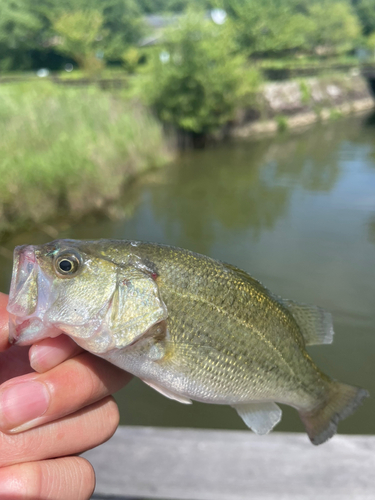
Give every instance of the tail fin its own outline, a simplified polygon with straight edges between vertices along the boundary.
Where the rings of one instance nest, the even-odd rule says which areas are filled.
[[[305,427],[307,433],[311,441],[315,446],[323,443],[332,437],[336,433],[338,422],[344,419],[353,413],[362,402],[364,398],[369,396],[369,393],[364,389],[332,381],[330,384],[328,400],[324,404],[309,412],[300,411],[300,417]]]

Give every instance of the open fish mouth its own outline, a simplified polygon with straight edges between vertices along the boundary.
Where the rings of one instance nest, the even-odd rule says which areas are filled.
[[[15,248],[12,278],[10,289],[9,300],[7,309],[9,313],[9,339],[10,343],[26,344],[32,340],[36,340],[43,337],[47,329],[51,329],[50,325],[43,324],[44,315],[47,308],[47,301],[48,291],[51,285],[50,281],[42,272],[39,266],[36,248],[31,245],[23,245]],[[56,329],[58,333],[62,333]]]
[[[8,310],[11,314],[18,316],[29,316],[36,310],[38,296],[37,275],[38,275],[37,262],[34,247],[30,246],[21,246],[15,248],[14,257],[13,271],[9,297]]]
[[[20,317],[10,314],[9,325],[9,343],[16,343],[20,345],[28,344],[30,339],[35,339],[36,335],[40,336],[41,331],[45,331],[43,323],[39,318],[30,318],[24,319]],[[20,340],[22,337],[22,341]]]

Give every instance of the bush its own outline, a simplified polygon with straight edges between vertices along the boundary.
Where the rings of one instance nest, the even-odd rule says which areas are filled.
[[[215,25],[211,20],[205,18],[202,12],[190,12],[180,18],[178,27],[170,28],[165,34],[163,45],[156,48],[147,69],[145,82],[143,86],[143,96],[147,103],[152,106],[161,120],[183,130],[199,134],[206,133],[218,128],[233,118],[236,108],[248,102],[259,81],[259,74],[246,66],[244,57],[236,53],[231,27],[228,21],[222,26]]]
[[[288,122],[287,117],[286,117],[283,115],[277,115],[275,118],[277,124],[277,128],[279,132],[285,132],[288,128]]]
[[[109,201],[118,199],[127,180],[150,168],[160,166],[168,160],[168,153],[161,127],[141,106],[127,103],[93,87],[87,89],[58,87],[48,82],[2,85],[0,91],[0,231],[26,221],[40,222],[57,214],[77,215],[101,208]]]

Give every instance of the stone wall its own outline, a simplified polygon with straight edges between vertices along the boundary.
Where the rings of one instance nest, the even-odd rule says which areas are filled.
[[[339,74],[326,77],[293,80],[281,82],[270,82],[265,84],[256,96],[254,106],[239,111],[230,128],[230,136],[245,137],[260,133],[272,133],[282,129],[304,127],[317,121],[335,118],[339,116],[371,109],[375,106],[375,102],[366,80],[357,73],[346,75]]]

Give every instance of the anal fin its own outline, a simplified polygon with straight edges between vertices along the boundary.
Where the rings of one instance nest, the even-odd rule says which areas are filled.
[[[275,402],[265,402],[263,403],[253,403],[232,405],[248,427],[257,434],[262,435],[269,433],[281,419],[282,411]]]
[[[141,380],[155,390],[160,393],[164,396],[170,399],[172,399],[179,402],[183,404],[192,404],[192,401],[188,398],[177,394],[165,388],[160,386],[154,382],[149,381],[144,379],[141,379]]]

